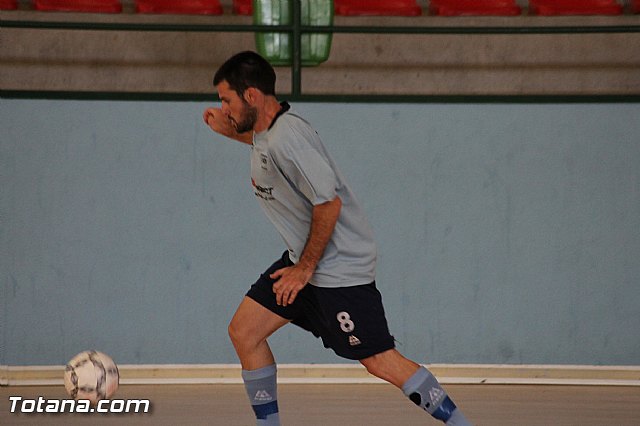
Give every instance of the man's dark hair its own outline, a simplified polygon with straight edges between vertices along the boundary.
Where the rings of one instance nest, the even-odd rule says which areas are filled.
[[[258,54],[252,51],[245,51],[235,55],[230,58],[219,68],[214,77],[213,82],[214,86],[218,86],[223,81],[227,81],[231,89],[235,91],[238,95],[242,97],[246,89],[253,87],[258,89],[266,95],[270,95],[275,96],[275,86],[276,76],[273,67],[262,57]]]

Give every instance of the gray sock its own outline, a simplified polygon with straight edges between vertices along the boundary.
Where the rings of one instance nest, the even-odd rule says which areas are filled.
[[[470,426],[470,424],[465,418],[450,398],[430,371],[421,366],[402,386],[402,390],[407,397],[417,405],[425,410],[435,418],[444,422],[449,426]]]
[[[467,420],[463,414],[460,409],[455,409],[452,414],[448,421],[446,423],[447,426],[471,426],[471,423]]]
[[[242,370],[242,376],[249,399],[257,419],[257,426],[280,426],[277,399],[277,369],[275,364],[255,370]]]

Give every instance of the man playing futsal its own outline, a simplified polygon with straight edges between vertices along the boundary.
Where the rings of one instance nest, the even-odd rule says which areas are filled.
[[[213,131],[251,146],[251,181],[254,192],[264,212],[277,229],[288,250],[258,278],[240,304],[229,326],[229,334],[241,362],[243,380],[259,426],[279,425],[276,385],[276,364],[266,338],[290,321],[321,338],[324,345],[342,357],[361,362],[370,373],[399,387],[409,399],[436,418],[451,426],[461,426],[470,424],[429,371],[399,353],[389,332],[380,294],[375,285],[376,248],[372,232],[357,200],[313,128],[284,102],[279,104],[275,96],[275,72],[267,61],[254,52],[242,52],[232,57],[219,68],[213,80],[223,108],[207,108],[203,119]]]

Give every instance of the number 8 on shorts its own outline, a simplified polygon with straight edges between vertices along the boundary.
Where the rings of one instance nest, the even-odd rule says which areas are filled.
[[[340,324],[341,329],[346,333],[351,333],[355,329],[355,325],[350,316],[348,312],[342,311],[337,314],[337,319]]]

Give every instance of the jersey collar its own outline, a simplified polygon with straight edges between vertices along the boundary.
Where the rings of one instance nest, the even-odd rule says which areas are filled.
[[[268,129],[269,130],[274,126],[278,118],[284,114],[290,109],[290,105],[285,101],[284,101],[280,103],[281,107],[281,108],[272,121]]]

